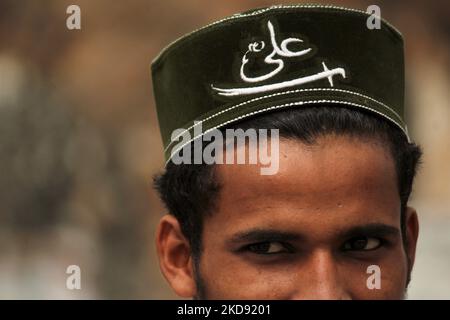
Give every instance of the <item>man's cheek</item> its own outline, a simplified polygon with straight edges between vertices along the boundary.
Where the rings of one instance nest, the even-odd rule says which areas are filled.
[[[406,259],[404,263],[400,255],[396,257],[392,256],[374,263],[355,263],[355,268],[347,267],[347,274],[346,281],[348,285],[348,289],[354,299],[403,299],[405,295],[406,285],[407,266]]]
[[[301,299],[303,295],[310,298],[314,296],[314,292],[303,292],[307,290],[314,291],[314,284],[309,283],[308,273],[303,271],[301,266],[268,266],[262,267],[238,261],[226,264],[220,263],[210,265],[203,270],[202,277],[205,283],[206,291],[209,299]],[[372,272],[374,265],[362,262],[344,263],[337,269],[340,277],[337,281],[345,292],[354,299],[403,299],[405,290],[406,264],[398,263],[398,260],[385,259],[387,261],[380,261],[375,270],[378,272]]]
[[[386,267],[382,267],[382,271],[380,283],[380,287],[372,287],[368,285],[364,286],[363,290],[359,290],[356,299],[403,299],[405,294],[405,281],[401,280],[403,276],[402,267],[388,267],[384,266]]]
[[[243,263],[241,264],[223,264],[212,269],[203,270],[202,275],[205,285],[207,294],[209,299],[289,299],[289,294],[294,284],[292,274],[282,270],[275,271],[273,267],[269,270],[255,266],[250,266],[247,264]]]
[[[389,299],[389,296],[392,295],[392,290],[396,285],[393,280],[395,276],[387,272],[386,264],[380,263],[375,264],[355,262],[340,269],[343,276],[340,281],[351,298],[356,300],[375,299]]]
[[[406,259],[405,262],[399,261],[386,265],[382,271],[381,288],[380,292],[384,295],[383,298],[386,299],[404,299],[405,297],[406,290],[407,266]]]

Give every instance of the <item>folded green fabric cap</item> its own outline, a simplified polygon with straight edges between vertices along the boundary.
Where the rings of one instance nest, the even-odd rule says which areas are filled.
[[[382,18],[380,29],[370,29],[366,26],[369,14],[363,11],[332,6],[310,5],[276,6],[249,11],[231,16],[189,33],[169,45],[156,57],[152,64],[153,87],[161,133],[165,150],[165,159],[169,160],[180,138],[180,134],[172,136],[173,130],[185,128],[193,140],[200,136],[194,136],[194,123],[201,124],[202,134],[249,117],[276,110],[320,104],[360,108],[381,116],[399,127],[410,142],[404,118],[404,63],[403,40],[401,34]]]

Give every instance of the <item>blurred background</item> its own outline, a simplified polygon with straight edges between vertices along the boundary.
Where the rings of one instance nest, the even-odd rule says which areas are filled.
[[[154,247],[155,227],[164,209],[152,187],[152,176],[163,169],[163,151],[152,93],[149,63],[165,45],[187,32],[218,19],[248,9],[276,4],[301,3],[292,1],[192,0],[64,1],[0,0],[0,298],[51,299],[120,299],[157,299],[176,298],[160,274]],[[351,7],[364,10],[373,3],[381,7],[381,15],[402,31],[405,39],[409,130],[414,140],[424,148],[424,163],[416,181],[411,203],[419,211],[421,228],[416,264],[409,293],[409,298],[428,299],[450,299],[450,2],[444,0],[422,1],[374,1],[350,0],[317,2]],[[81,268],[81,290],[66,290],[66,268],[73,263]],[[81,8],[81,30],[67,30],[67,6],[75,4]]]

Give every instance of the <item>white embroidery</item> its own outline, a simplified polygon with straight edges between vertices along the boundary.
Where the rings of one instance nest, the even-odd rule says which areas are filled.
[[[279,73],[284,67],[284,61],[280,58],[274,59],[275,55],[283,57],[298,57],[307,54],[313,49],[309,48],[298,51],[292,51],[287,48],[289,43],[298,42],[303,42],[303,40],[296,38],[288,38],[282,41],[280,45],[277,44],[274,27],[269,20],[267,24],[269,30],[271,42],[273,49],[271,53],[265,57],[264,62],[267,64],[274,64],[278,66],[267,74],[255,77],[250,77],[245,74],[245,66],[248,62],[247,54],[251,52],[259,52],[264,49],[265,45],[264,41],[250,43],[247,50],[243,56],[240,71],[240,76],[243,81],[253,83],[263,81],[269,79]],[[333,86],[333,76],[340,74],[344,79],[346,75],[345,69],[340,67],[329,70],[324,61],[322,62],[323,70],[315,74],[277,83],[270,84],[251,87],[229,88],[219,88],[211,85],[212,89],[216,91],[219,95],[226,96],[246,95],[270,91],[299,85],[327,78],[332,88]]]
[[[284,88],[303,84],[315,81],[322,79],[327,78],[332,88],[333,86],[333,76],[339,74],[345,79],[345,70],[342,68],[335,68],[331,70],[328,69],[324,62],[322,62],[323,67],[324,71],[318,73],[313,75],[302,77],[295,79],[277,83],[253,87],[237,88],[233,88],[227,89],[212,87],[214,89],[221,95],[226,96],[231,96],[253,94],[263,92],[271,91]]]
[[[268,74],[257,77],[248,77],[245,75],[244,68],[248,61],[247,54],[250,52],[258,52],[265,48],[265,41],[250,43],[247,52],[243,55],[242,62],[240,73],[241,79],[247,82],[257,82],[269,79],[281,71],[284,67],[284,63],[282,59],[272,59],[277,54],[283,57],[296,57],[304,55],[308,53],[312,50],[311,48],[305,49],[297,52],[293,52],[287,49],[287,45],[292,42],[303,42],[303,40],[296,38],[289,38],[282,41],[279,47],[276,41],[274,27],[270,21],[268,21],[268,28],[270,33],[270,37],[273,50],[269,55],[265,57],[264,62],[268,64],[278,64],[277,68]],[[262,45],[258,48],[258,44]]]

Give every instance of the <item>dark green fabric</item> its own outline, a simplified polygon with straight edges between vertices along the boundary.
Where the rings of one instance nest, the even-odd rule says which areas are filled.
[[[230,19],[209,26],[182,38],[167,48],[152,64],[153,87],[161,133],[165,149],[169,144],[173,130],[192,126],[194,120],[203,120],[212,115],[231,107],[231,109],[203,122],[203,131],[223,124],[239,117],[253,115],[275,106],[282,108],[293,107],[305,102],[318,103],[324,99],[367,108],[393,122],[407,132],[403,119],[404,93],[404,64],[403,41],[401,35],[383,21],[380,29],[368,30],[366,23],[368,14],[332,8],[289,7],[285,8],[276,7],[249,16]],[[271,78],[257,83],[245,83],[239,76],[242,59],[250,43],[263,40],[266,46],[262,51],[249,53],[246,73],[256,76],[275,70],[276,65],[264,63],[264,59],[272,50],[267,22],[273,23],[278,45],[286,38],[303,39],[303,43],[292,43],[287,46],[291,51],[313,48],[310,54],[300,57],[283,58],[285,68]],[[333,76],[333,86],[325,79],[263,93],[238,96],[221,96],[211,87],[231,88],[270,84],[307,76],[323,71],[322,62],[330,69],[341,67],[346,71],[345,79],[338,75]],[[165,153],[166,161],[170,155],[170,147]],[[280,94],[285,91],[292,91],[287,94]],[[348,93],[341,90],[354,92]]]

